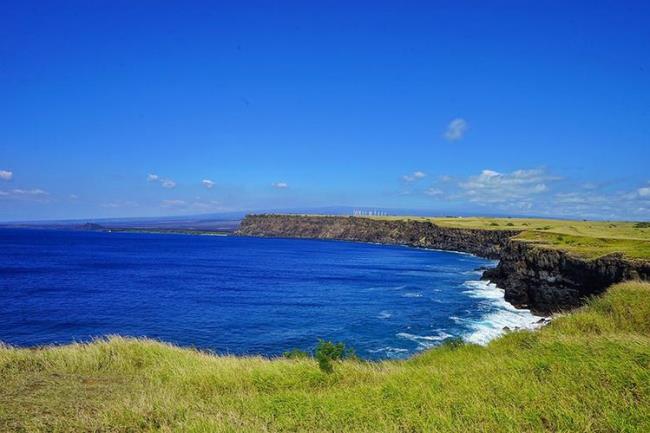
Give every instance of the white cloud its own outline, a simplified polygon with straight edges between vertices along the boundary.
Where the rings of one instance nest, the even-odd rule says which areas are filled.
[[[412,173],[407,175],[402,176],[402,180],[403,180],[407,182],[413,182],[422,179],[427,176],[424,172],[420,171],[416,171]]]
[[[289,185],[285,182],[274,182],[273,184],[272,182],[272,187],[276,188],[277,189],[285,189],[289,187]]]
[[[500,176],[500,173],[492,170],[483,170],[480,176],[481,176],[487,179],[495,177]]]
[[[479,175],[470,177],[466,180],[459,183],[459,187],[464,194],[470,201],[480,203],[502,203],[511,202],[529,199],[532,196],[544,193],[550,190],[547,184],[558,180],[561,178],[548,174],[544,169],[537,169],[517,170],[510,173],[502,173],[489,169],[485,169]]]
[[[74,194],[69,194],[69,199],[74,200],[78,199],[79,197],[78,195]]]
[[[171,207],[182,206],[186,205],[186,201],[177,199],[171,199],[169,200],[163,200],[160,204],[164,207]]]
[[[170,179],[164,178],[156,174],[148,174],[147,177],[147,181],[150,182],[154,182],[158,183],[163,187],[168,189],[172,189],[176,187],[176,182]]]
[[[543,168],[513,170],[512,172],[502,172],[491,169],[486,169],[475,175],[464,178],[453,178],[445,176],[435,176],[434,181],[429,188],[415,191],[422,196],[428,196],[438,200],[442,199],[464,205],[467,209],[478,210],[474,205],[492,210],[516,214],[575,218],[650,219],[650,182],[625,189],[613,189],[612,182],[586,183],[583,179],[579,182],[552,174]]]
[[[444,135],[445,138],[450,141],[454,141],[462,139],[468,128],[468,123],[464,119],[460,118],[455,118],[450,122]]]
[[[638,195],[641,197],[650,197],[650,187],[642,187],[637,190]]]
[[[162,187],[169,189],[172,189],[176,187],[176,182],[170,179],[162,179],[160,180]]]
[[[49,195],[49,193],[41,189],[35,188],[36,189],[31,189],[27,190],[23,189],[14,189],[10,192],[16,195],[31,196],[40,196]]]
[[[103,208],[112,209],[127,208],[131,208],[138,207],[138,203],[134,201],[126,200],[118,200],[116,201],[101,203],[99,206]]]
[[[215,182],[209,179],[203,179],[201,182],[204,187],[208,189],[212,189],[215,185]]]
[[[11,171],[4,170],[0,170],[0,179],[4,180],[5,181],[10,181],[13,177],[13,172]]]
[[[440,196],[444,194],[444,191],[441,190],[433,187],[430,187],[424,191],[424,195],[425,194],[429,196]]]
[[[50,194],[46,191],[42,189],[38,188],[26,189],[14,188],[16,189],[0,191],[0,197],[12,200],[34,201],[41,202],[45,202],[49,201]]]

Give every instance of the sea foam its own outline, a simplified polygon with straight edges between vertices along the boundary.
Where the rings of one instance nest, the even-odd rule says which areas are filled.
[[[439,329],[437,335],[417,335],[409,333],[403,332],[397,333],[396,336],[400,338],[412,341],[418,344],[420,350],[436,346],[442,341],[453,336],[447,333],[443,330]]]
[[[508,330],[527,329],[534,329],[540,327],[544,321],[539,320],[543,318],[532,314],[530,310],[526,309],[518,309],[504,299],[504,291],[498,288],[495,284],[484,281],[468,281],[463,284],[468,290],[462,292],[473,298],[484,299],[490,311],[484,315],[477,321],[471,321],[466,324],[471,330],[463,335],[464,340],[473,343],[483,345],[503,334]],[[462,319],[455,317],[451,319],[457,322]]]

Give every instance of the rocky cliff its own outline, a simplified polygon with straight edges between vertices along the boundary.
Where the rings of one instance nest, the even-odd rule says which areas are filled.
[[[241,235],[256,236],[347,240],[377,243],[406,245],[418,247],[469,252],[483,257],[497,259],[510,238],[518,232],[511,231],[495,231],[466,229],[444,228],[425,221],[375,219],[359,217],[311,216],[287,215],[249,215],[243,220],[237,233]]]
[[[485,271],[483,278],[492,281],[505,290],[505,299],[519,307],[526,307],[543,314],[579,306],[587,297],[600,294],[610,285],[628,279],[650,280],[650,261],[630,260],[620,255],[611,255],[591,260],[573,256],[558,250],[541,248],[532,243],[510,239],[519,233],[512,231],[448,228],[439,226],[427,221],[403,219],[395,220],[353,217],[279,215],[249,215],[242,222],[236,234],[254,236],[332,239],[404,245],[467,252],[488,258],[499,259],[498,267]]]
[[[501,251],[500,261],[497,267],[484,272],[483,278],[492,281],[505,290],[505,299],[516,306],[529,308],[540,313],[548,313],[575,307],[581,305],[587,297],[601,294],[612,284],[626,280],[650,280],[650,262],[642,260],[634,260],[628,259],[619,254],[612,254],[591,260],[574,256],[560,250],[539,247],[532,243],[522,241],[512,240]]]

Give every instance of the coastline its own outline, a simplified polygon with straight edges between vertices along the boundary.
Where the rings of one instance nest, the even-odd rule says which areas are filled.
[[[581,257],[560,249],[546,248],[538,244],[517,239],[522,230],[513,230],[445,227],[426,220],[408,218],[377,218],[357,217],[263,214],[246,216],[234,234],[261,237],[275,237],[343,240],[436,249],[469,253],[482,257],[500,260],[496,268],[487,270],[482,274],[482,279],[491,281],[504,290],[504,299],[519,308],[529,309],[536,314],[546,316],[583,305],[590,297],[601,294],[611,285],[628,280],[650,281],[650,260],[630,259],[618,253],[609,254],[595,258]]]
[[[0,412],[0,431],[315,431],[395,432],[400,431],[613,431],[646,432],[650,427],[649,392],[647,382],[650,352],[649,283],[626,283],[615,286],[580,309],[562,316],[536,332],[510,332],[485,346],[470,344],[446,344],[405,360],[370,362],[348,359],[334,361],[332,373],[321,370],[315,359],[309,356],[276,358],[220,356],[146,339],[105,338],[89,343],[31,349],[19,349],[0,345],[0,402],[5,410]]]

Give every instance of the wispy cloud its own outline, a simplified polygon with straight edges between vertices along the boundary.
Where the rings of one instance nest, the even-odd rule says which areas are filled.
[[[43,190],[38,188],[33,188],[35,189],[15,189],[11,190],[11,193],[16,195],[31,196],[42,196],[49,195],[49,193]]]
[[[404,175],[401,177],[403,181],[408,182],[413,182],[424,178],[427,176],[425,172],[419,171],[414,171],[414,172],[410,174]]]
[[[464,177],[434,176],[434,182],[426,188],[412,190],[410,195],[417,194],[454,203],[454,206],[463,206],[467,209],[485,209],[516,214],[564,217],[628,219],[650,219],[650,182],[634,187],[627,184],[619,189],[615,189],[616,182],[602,182],[598,183],[572,180],[568,178],[555,175],[544,168],[533,168],[504,172],[486,168],[476,175]]]
[[[440,189],[432,187],[431,187],[424,190],[424,194],[430,196],[435,197],[444,195],[444,191],[443,191]]]
[[[118,200],[109,202],[101,203],[100,202],[100,207],[108,209],[112,209],[133,208],[138,207],[138,203],[134,201],[128,200]]]
[[[208,189],[212,189],[216,184],[215,182],[209,179],[203,179],[201,182],[201,183],[204,187]]]
[[[467,121],[461,118],[455,118],[448,124],[446,132],[444,134],[445,138],[450,141],[456,141],[462,139],[469,127]]]
[[[169,189],[172,189],[176,187],[176,182],[170,179],[162,179],[161,182],[162,187]]]
[[[174,212],[188,213],[205,212],[226,210],[225,209],[221,202],[214,200],[202,200],[197,196],[194,200],[174,199],[164,200],[160,202],[161,207],[168,209],[173,209]]]
[[[176,183],[173,179],[164,178],[156,174],[148,174],[147,177],[147,181],[149,182],[153,182],[158,183],[164,188],[168,189],[172,189],[176,187]]]
[[[185,206],[187,202],[183,200],[177,199],[171,199],[167,200],[163,200],[161,203],[161,206],[166,207],[172,207]]]
[[[642,187],[637,190],[638,195],[641,197],[646,197],[650,198],[650,186],[646,186],[648,187]]]
[[[0,170],[0,179],[6,181],[10,181],[13,177],[13,173],[12,171],[4,170]]]
[[[279,189],[286,189],[289,187],[288,183],[284,182],[275,182],[270,185],[274,188]]]
[[[0,196],[7,198],[24,199],[34,199],[41,200],[51,195],[47,192],[39,188],[25,189],[15,188],[10,190],[0,191]]]
[[[470,201],[480,203],[502,203],[517,200],[525,200],[534,195],[543,193],[549,190],[548,183],[553,182],[561,178],[549,174],[543,169],[537,169],[517,170],[510,173],[502,173],[489,169],[485,169],[479,175],[471,176],[467,179],[459,183],[459,187],[466,198]]]

